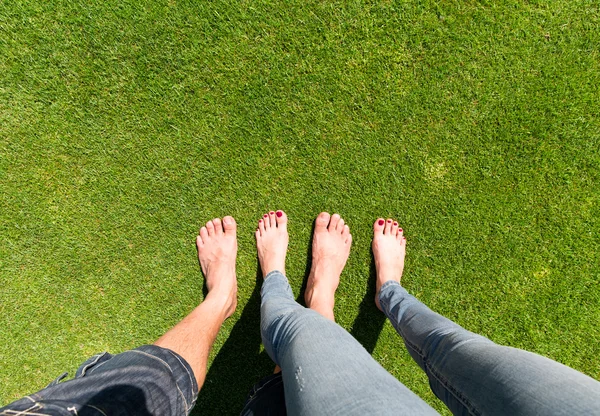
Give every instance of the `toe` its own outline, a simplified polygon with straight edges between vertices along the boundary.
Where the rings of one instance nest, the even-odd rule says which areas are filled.
[[[220,218],[216,218],[212,220],[214,226],[215,232],[216,235],[220,235],[223,233],[223,229],[222,225],[221,220]]]
[[[258,242],[258,240],[259,240],[261,236],[261,232],[259,228],[257,228],[257,230],[255,232],[255,236]]]
[[[328,229],[331,230],[329,231],[335,230],[341,218],[339,214],[335,213],[331,216]]]
[[[284,211],[280,210],[279,210],[277,211],[276,212],[276,219],[278,227],[282,227],[285,229],[287,226],[288,219],[286,214]]]
[[[269,220],[271,228],[272,227],[276,227],[277,223],[276,222],[276,216],[274,211],[270,211],[268,215],[269,215]]]
[[[392,220],[391,219],[387,219],[385,225],[384,234],[388,235],[391,234],[392,222]]]
[[[232,216],[225,216],[223,219],[223,227],[226,235],[230,235],[235,236],[237,227],[235,220]]]
[[[269,229],[271,226],[268,214],[264,214],[263,217],[263,221],[265,230]]]
[[[342,233],[343,236],[346,237],[350,234],[349,226],[348,225],[344,225]]]
[[[265,222],[262,218],[258,220],[258,228],[261,235],[265,232]]]
[[[215,233],[215,229],[214,225],[212,221],[208,221],[206,224],[206,228],[207,230],[208,236],[213,236]]]
[[[397,221],[393,221],[391,228],[391,234],[394,236],[396,236],[398,231],[398,223]]]
[[[398,228],[397,233],[397,238],[401,239],[404,238],[403,235],[403,230],[402,228]]]
[[[202,238],[200,235],[198,235],[196,241],[198,249],[199,248],[203,247],[204,245]]]
[[[337,231],[341,234],[343,231],[345,224],[345,222],[343,218],[340,218],[339,222],[337,223],[336,230]]]
[[[207,239],[208,237],[208,232],[207,228],[203,226],[200,230],[199,232],[199,236],[203,241]]]
[[[326,229],[329,224],[331,218],[330,214],[326,212],[323,212],[318,215],[316,220],[315,225],[316,230],[319,230]]]
[[[384,227],[385,223],[385,221],[383,218],[379,218],[375,221],[374,226],[374,233],[377,234],[383,234]]]
[[[349,245],[352,243],[352,235],[348,233],[348,234],[345,240],[345,243]]]

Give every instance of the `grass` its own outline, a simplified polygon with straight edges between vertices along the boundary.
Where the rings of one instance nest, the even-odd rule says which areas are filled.
[[[600,9],[593,1],[406,1],[290,2],[238,1],[86,2],[57,0],[52,2],[12,1],[0,6],[0,315],[1,405],[41,388],[66,369],[71,371],[97,351],[119,352],[155,340],[203,299],[193,237],[203,221],[230,213],[239,221],[239,308],[218,337],[207,382],[197,405],[203,413],[236,414],[253,382],[271,370],[271,364],[259,344],[254,224],[265,210],[283,208],[291,218],[288,274],[296,295],[302,288],[313,219],[322,210],[341,213],[351,228],[355,241],[337,296],[336,314],[339,323],[354,334],[384,367],[441,412],[444,408],[428,389],[426,378],[411,360],[398,337],[372,304],[370,239],[372,222],[379,216],[398,218],[410,242],[404,286],[434,310],[497,342],[537,352],[599,379],[600,263],[600,51]]]

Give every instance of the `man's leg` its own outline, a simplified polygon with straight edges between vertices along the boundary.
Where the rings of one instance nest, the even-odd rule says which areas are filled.
[[[447,406],[455,414],[528,415],[600,415],[600,383],[585,375],[547,358],[525,351],[496,344],[486,338],[468,331],[431,310],[405,291],[400,285],[404,262],[406,243],[402,230],[395,221],[379,219],[374,224],[373,250],[377,272],[377,288],[376,303],[389,319],[403,339],[410,354],[427,374],[433,391]]]
[[[349,254],[351,239],[349,229],[338,215],[320,214],[316,221],[313,243],[313,262],[306,293],[306,300],[309,308],[304,308],[294,301],[292,291],[284,274],[286,253],[288,244],[287,217],[281,210],[261,218],[256,234],[258,255],[265,280],[262,289],[261,320],[261,332],[265,348],[270,356],[282,369],[287,411],[290,415],[340,414],[347,415],[371,413],[379,415],[396,414],[437,414],[434,410],[384,370],[351,335],[333,321],[334,294],[339,282],[339,278]]]
[[[86,361],[78,370],[75,379],[60,383],[54,382],[47,388],[0,409],[0,414],[41,414],[118,415],[188,415],[194,405],[199,389],[205,378],[208,355],[221,324],[236,308],[236,291],[235,262],[237,249],[235,220],[231,217],[225,217],[222,224],[219,218],[209,222],[200,231],[197,241],[200,262],[209,292],[204,301],[183,320],[163,336],[153,345],[147,345],[113,356],[107,353],[99,354]]]
[[[229,216],[225,216],[222,221],[218,218],[208,222],[201,229],[197,239],[197,244],[200,264],[205,277],[208,293],[204,301],[185,318],[169,331],[157,340],[154,345],[169,349],[181,355],[190,365],[193,370],[199,389],[203,384],[205,379],[208,357],[212,346],[222,324],[235,310],[237,303],[236,258],[237,252],[236,225],[235,220]]]

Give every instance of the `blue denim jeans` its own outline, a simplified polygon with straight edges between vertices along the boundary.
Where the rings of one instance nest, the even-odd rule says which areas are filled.
[[[108,353],[97,354],[86,361],[78,369],[74,379],[59,383],[66,373],[51,383],[45,389],[25,397],[0,409],[0,415],[76,415],[80,416],[147,415],[188,415],[195,404],[198,392],[197,384],[190,366],[183,358],[171,350],[152,345],[146,345],[114,356]]]
[[[403,339],[411,355],[426,373],[433,391],[455,414],[530,415],[600,415],[600,382],[570,368],[533,353],[498,345],[483,337],[468,331],[432,311],[408,293],[397,282],[387,282],[380,290],[379,299],[384,312]],[[276,270],[267,276],[262,286],[261,332],[264,345],[271,358],[281,367],[287,412],[292,415],[360,415],[437,414],[434,410],[381,367],[347,331],[319,314],[296,303],[286,277]]]

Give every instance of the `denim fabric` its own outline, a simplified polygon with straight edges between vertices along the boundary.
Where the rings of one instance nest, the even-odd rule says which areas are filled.
[[[262,287],[261,320],[261,334],[265,348],[270,356],[282,369],[287,411],[289,415],[389,415],[408,414],[429,415],[437,413],[416,395],[399,382],[374,360],[366,350],[343,328],[319,314],[296,303],[286,277],[277,270],[267,275]]]
[[[486,338],[468,331],[431,310],[412,296],[395,281],[383,284],[379,294],[379,300],[383,310],[403,339],[410,354],[427,375],[433,392],[457,415],[600,415],[600,382],[570,368],[537,354],[496,344]]]
[[[64,374],[44,389],[0,409],[0,415],[30,414],[41,415],[91,415],[95,416],[130,415],[188,415],[195,403],[198,392],[197,384],[189,364],[179,355],[170,350],[151,345],[147,345],[113,356],[105,352],[92,357],[80,366],[74,379],[59,383]]]

